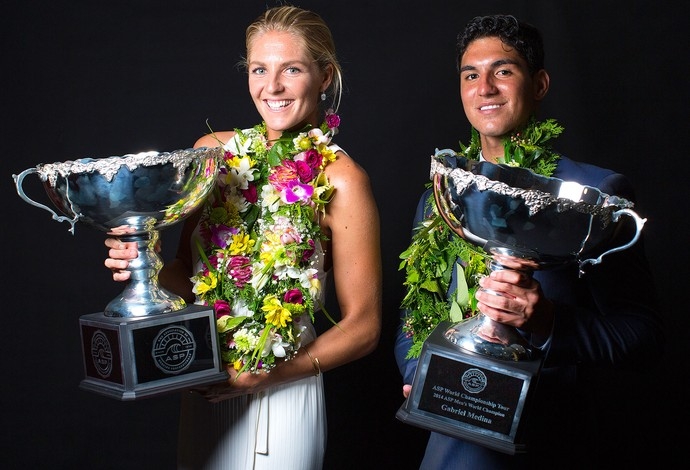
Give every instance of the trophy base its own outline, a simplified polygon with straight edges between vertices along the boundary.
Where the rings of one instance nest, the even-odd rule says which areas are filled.
[[[82,389],[124,401],[135,400],[184,390],[192,387],[227,380],[227,374],[221,362],[215,323],[216,319],[213,309],[205,306],[191,305],[175,312],[145,317],[122,318],[106,316],[103,312],[80,316],[80,324],[85,377],[79,385]]]
[[[459,439],[469,441],[508,454],[524,453],[527,449],[521,434],[529,400],[536,385],[542,362],[541,358],[517,361],[499,360],[459,348],[444,337],[444,332],[453,324],[444,321],[436,327],[424,344],[417,367],[411,393],[395,415],[400,421]]]

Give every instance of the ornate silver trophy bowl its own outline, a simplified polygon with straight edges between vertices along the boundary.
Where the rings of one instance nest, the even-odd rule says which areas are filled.
[[[601,263],[604,256],[631,247],[638,239],[645,221],[634,212],[630,201],[603,193],[596,188],[537,175],[527,169],[470,160],[459,156],[452,150],[438,150],[432,158],[430,175],[433,180],[433,191],[438,212],[453,232],[490,255],[489,270],[507,269],[518,270],[530,276],[536,271],[576,263],[582,276],[586,265]],[[527,343],[516,328],[496,322],[479,312],[469,319],[454,323],[449,321],[441,322],[424,342],[415,373],[411,393],[396,415],[400,420],[426,429],[469,441],[509,454],[526,452],[526,446],[523,423],[544,361],[540,351]],[[615,247],[614,236],[628,217],[634,221],[635,231],[627,243]]]
[[[69,223],[72,234],[78,221],[126,242],[138,242],[138,257],[129,263],[130,280],[121,295],[110,302],[104,311],[80,316],[80,325],[85,378],[79,386],[84,389],[123,400],[133,400],[224,380],[228,377],[220,358],[218,341],[215,331],[215,313],[211,307],[196,305],[187,306],[183,299],[161,287],[157,279],[163,263],[157,251],[159,231],[183,220],[199,207],[213,187],[222,153],[221,148],[201,148],[162,152],[149,152],[97,159],[88,158],[36,166],[13,176],[19,196],[29,203],[50,212],[54,220]],[[50,200],[62,215],[28,197],[23,188],[24,179],[31,174],[38,174]]]
[[[41,164],[13,176],[19,196],[27,202],[52,213],[53,219],[60,222],[67,221],[73,234],[76,222],[81,222],[126,242],[137,241],[140,255],[130,263],[131,280],[121,295],[108,304],[104,312],[106,316],[123,317],[141,317],[179,310],[185,307],[184,300],[159,286],[158,275],[163,263],[156,250],[160,230],[184,219],[201,204],[213,186],[220,148],[201,148],[162,152],[149,152],[97,159],[88,158],[49,164]],[[52,203],[63,215],[59,215],[48,207],[33,200],[25,194],[22,186],[25,177],[34,173],[38,175]]]
[[[457,156],[451,149],[436,152],[431,164],[431,175],[434,181],[434,195],[439,213],[454,232],[469,242],[484,249],[492,258],[489,269],[514,269],[530,275],[537,269],[546,269],[570,263],[577,263],[582,276],[586,265],[601,263],[604,256],[628,248],[637,242],[646,219],[642,219],[632,210],[633,204],[627,200],[614,195],[608,195],[593,187],[536,174],[528,169],[471,160]],[[445,334],[450,341],[465,349],[503,359],[521,360],[530,356],[531,352],[520,335],[514,328],[495,322],[480,313],[471,319],[452,326]],[[633,218],[636,227],[634,237],[622,246],[604,248],[613,237],[623,216]]]

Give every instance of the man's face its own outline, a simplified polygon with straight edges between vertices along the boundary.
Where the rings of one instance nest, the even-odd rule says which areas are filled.
[[[467,48],[461,59],[460,68],[460,93],[465,113],[470,123],[486,139],[499,139],[526,124],[530,116],[535,112],[538,101],[542,98],[546,91],[541,84],[530,75],[527,63],[516,51],[503,43],[496,36],[474,40]],[[545,85],[548,89],[548,78]]]

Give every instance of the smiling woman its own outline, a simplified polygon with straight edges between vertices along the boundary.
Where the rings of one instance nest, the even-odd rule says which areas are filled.
[[[329,28],[317,14],[293,6],[270,8],[247,28],[247,69],[250,94],[263,122],[248,129],[216,132],[200,137],[194,148],[222,146],[224,153],[216,185],[201,211],[188,219],[183,228],[176,258],[162,267],[160,283],[185,298],[214,307],[229,380],[182,395],[178,460],[179,468],[279,469],[322,469],[326,442],[326,422],[322,372],[359,359],[375,350],[381,329],[381,263],[378,212],[366,171],[332,141],[341,120],[336,113],[342,88],[340,67]],[[333,275],[342,318],[318,337],[313,324],[315,312],[323,312],[325,281]],[[129,278],[128,265],[136,251],[133,245],[108,239],[109,257],[105,263],[117,281]],[[332,95],[334,108],[325,108],[326,94]]]
[[[255,105],[266,122],[269,133],[269,140],[275,139],[282,131],[291,129],[304,122],[316,122],[319,109],[316,102],[331,83],[334,70],[332,65],[328,64],[322,68],[309,57],[309,52],[296,41],[290,32],[268,31],[257,36],[253,36],[248,40],[249,52],[247,66],[249,74],[249,90]]]

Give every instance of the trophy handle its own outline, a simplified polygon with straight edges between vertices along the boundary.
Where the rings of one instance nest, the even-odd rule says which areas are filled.
[[[439,214],[450,228],[458,235],[464,238],[462,226],[460,222],[454,215],[446,199],[441,195],[445,193],[446,189],[444,182],[444,176],[439,173],[435,173],[433,179],[433,189],[435,201],[438,209]]]
[[[579,262],[580,274],[583,275],[583,269],[586,264],[598,264],[602,262],[603,257],[609,254],[627,249],[636,243],[640,236],[643,226],[647,219],[639,217],[633,210],[626,208],[614,212],[612,215],[612,221],[616,223],[622,214],[633,218],[636,225],[636,232],[633,238],[627,243],[618,247],[612,248],[606,251],[598,257],[583,260]]]
[[[45,205],[37,202],[28,197],[23,190],[23,180],[27,175],[38,172],[37,168],[31,168],[23,171],[18,175],[12,174],[16,186],[17,192],[22,199],[28,203],[52,213],[52,219],[61,222],[66,221],[70,223],[71,227],[69,230],[73,235],[75,224],[80,218],[82,214],[77,214],[72,218],[65,216],[60,216],[54,211]]]

